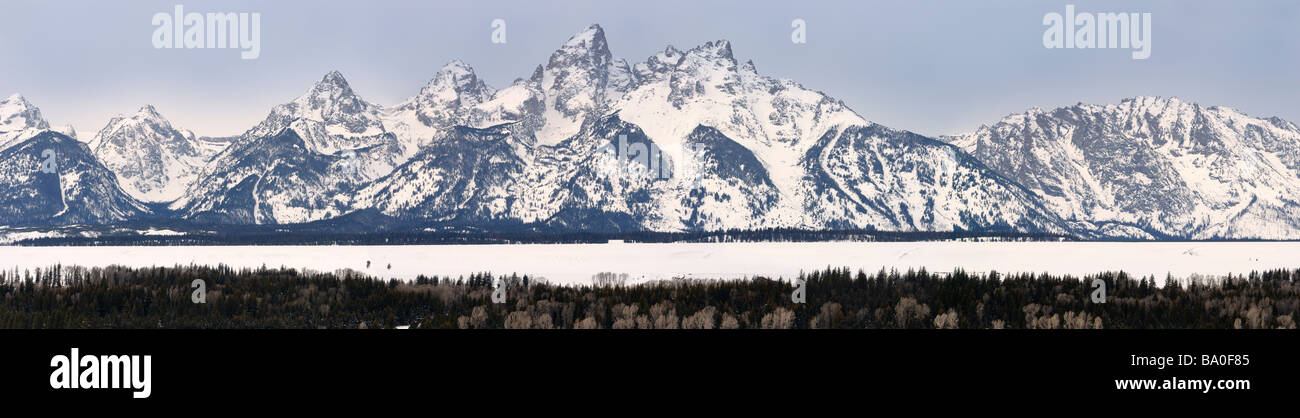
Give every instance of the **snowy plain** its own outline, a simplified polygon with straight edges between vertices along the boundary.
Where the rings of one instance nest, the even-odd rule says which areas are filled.
[[[479,272],[526,274],[559,284],[588,284],[597,272],[627,273],[631,282],[679,278],[716,279],[743,279],[758,276],[790,279],[802,272],[831,266],[865,270],[923,268],[933,272],[949,272],[958,267],[970,272],[1044,272],[1079,276],[1105,271],[1124,271],[1134,275],[1185,278],[1195,275],[1213,277],[1277,268],[1300,268],[1300,242],[939,242],[862,242],[658,243],[370,246],[209,246],[33,247],[0,246],[0,267],[6,270],[46,268],[55,264],[89,266],[125,265],[134,267],[225,264],[235,267],[286,267],[326,272],[349,269],[383,278],[414,279],[417,275],[458,276]]]

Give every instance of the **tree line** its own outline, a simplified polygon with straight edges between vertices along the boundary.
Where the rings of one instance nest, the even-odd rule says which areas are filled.
[[[1132,277],[1122,272],[1104,272],[1079,278],[1054,275],[881,270],[874,273],[832,267],[800,274],[794,281],[762,277],[746,280],[681,279],[628,284],[625,275],[599,273],[587,285],[556,285],[524,275],[477,274],[458,277],[424,276],[408,281],[379,279],[352,271],[316,272],[282,268],[237,269],[220,265],[141,268],[56,266],[32,271],[0,271],[0,328],[371,328],[650,329],[837,328],[1100,329],[1213,328],[1294,329],[1300,302],[1300,269],[1264,271],[1218,278],[1194,277],[1182,280]],[[1093,302],[1095,279],[1105,283],[1105,303]],[[203,298],[197,298],[194,280],[203,280]],[[792,293],[802,287],[804,303],[795,303]],[[493,303],[496,286],[505,288],[496,295],[504,303]]]
[[[235,245],[403,245],[563,243],[605,243],[611,240],[646,243],[695,242],[754,242],[903,241],[968,240],[1024,241],[1053,241],[1075,239],[1065,235],[992,230],[931,232],[927,231],[821,230],[782,228],[746,230],[739,229],[690,232],[625,231],[617,232],[575,231],[527,228],[523,227],[485,230],[448,227],[430,231],[418,228],[383,231],[338,232],[332,225],[193,225],[181,223],[158,226],[144,223],[132,223],[123,228],[113,225],[90,229],[96,234],[29,238],[18,241],[16,245],[35,246],[128,246]],[[154,227],[169,228],[186,233],[179,235],[141,235],[131,230]]]

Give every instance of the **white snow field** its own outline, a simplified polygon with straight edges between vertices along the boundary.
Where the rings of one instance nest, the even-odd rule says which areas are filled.
[[[1162,282],[1168,274],[1183,279],[1195,274],[1211,277],[1277,268],[1300,268],[1300,242],[887,242],[840,242],[782,243],[554,244],[482,245],[361,246],[206,246],[112,247],[26,247],[0,246],[0,267],[6,270],[43,268],[56,264],[90,266],[124,265],[133,267],[224,264],[236,267],[280,266],[318,271],[350,269],[385,278],[412,279],[418,275],[459,276],[477,272],[520,273],[562,284],[588,284],[596,272],[628,273],[631,282],[677,278],[742,279],[758,276],[792,278],[801,272],[831,266],[866,270],[924,268],[934,272],[948,272],[959,267],[971,272],[1045,272],[1080,276],[1097,272],[1122,270],[1135,275],[1153,275]]]

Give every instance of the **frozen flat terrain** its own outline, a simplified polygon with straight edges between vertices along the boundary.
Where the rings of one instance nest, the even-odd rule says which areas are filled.
[[[0,269],[33,269],[57,264],[91,266],[123,265],[136,267],[223,263],[234,267],[281,266],[328,272],[346,268],[386,278],[411,279],[418,275],[458,276],[475,272],[516,273],[542,277],[554,283],[587,284],[596,272],[627,273],[633,281],[668,279],[676,277],[738,279],[759,276],[792,278],[804,270],[843,266],[875,272],[881,268],[923,268],[943,273],[959,267],[974,272],[1045,272],[1078,275],[1117,270],[1164,279],[1167,273],[1181,279],[1193,274],[1215,276],[1276,268],[1300,268],[1300,242],[1159,242],[1153,243],[1053,242],[824,242],[816,243],[537,244],[505,245],[352,246],[13,247],[0,245]]]

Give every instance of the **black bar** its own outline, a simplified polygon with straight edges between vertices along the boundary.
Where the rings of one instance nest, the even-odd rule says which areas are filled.
[[[507,390],[516,398],[550,399],[576,395],[623,399],[657,393],[673,402],[723,390],[735,393],[734,402],[754,401],[784,393],[869,393],[873,396],[936,396],[956,398],[1067,400],[1083,395],[1103,396],[1107,399],[1220,401],[1242,399],[1279,401],[1296,392],[1300,360],[1296,355],[1297,332],[1291,331],[1241,330],[1132,330],[1045,331],[1035,330],[846,330],[624,331],[538,330],[532,331],[382,330],[0,330],[0,361],[4,362],[3,398],[25,402],[103,402],[126,405],[192,404],[198,399],[234,399],[282,404],[306,400],[363,404],[421,398],[433,394],[444,400],[490,399],[495,391]],[[84,355],[152,355],[151,395],[143,399],[133,398],[131,389],[51,389],[51,357],[68,354],[74,346]],[[1249,379],[1250,390],[1116,390],[1115,379]],[[1246,356],[1248,365],[1134,366],[1132,356],[1161,357],[1188,354],[1200,361],[1204,355]]]

